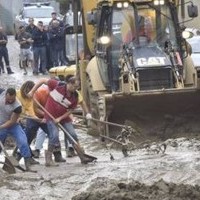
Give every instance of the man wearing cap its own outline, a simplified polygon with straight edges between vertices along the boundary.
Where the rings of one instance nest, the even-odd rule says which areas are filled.
[[[19,28],[18,41],[20,45],[20,59],[22,62],[22,66],[24,70],[24,75],[28,74],[27,73],[26,66],[27,68],[27,61],[30,62],[32,69],[33,67],[33,52],[31,50],[31,46],[33,42],[31,35],[31,34],[25,31],[25,27],[24,26],[20,26]]]

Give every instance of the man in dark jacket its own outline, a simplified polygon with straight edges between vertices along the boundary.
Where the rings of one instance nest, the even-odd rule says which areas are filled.
[[[56,67],[61,65],[65,65],[66,64],[64,56],[63,46],[64,34],[64,30],[63,28],[59,26],[59,21],[55,20],[52,21],[52,26],[49,31],[49,37],[51,49],[53,58],[52,57],[53,62],[53,66]]]
[[[34,18],[32,18],[30,17],[28,21],[29,23],[29,24],[26,28],[26,32],[30,33],[32,36],[32,34],[34,31],[35,29],[36,31],[37,27],[38,26],[34,25]]]
[[[13,73],[10,67],[9,58],[8,51],[6,46],[8,41],[6,33],[4,32],[2,27],[0,25],[0,71],[1,73],[1,69],[4,74],[4,70],[3,59],[2,61],[3,57],[6,64],[7,73],[9,74],[13,74],[14,72]]]
[[[38,75],[39,71],[38,66],[39,68],[39,59],[40,61],[41,71],[44,75],[47,74],[46,65],[46,47],[48,38],[47,37],[47,33],[44,29],[42,20],[41,22],[40,20],[37,25],[37,29],[33,31],[32,35],[32,39],[34,40],[33,44],[33,48],[34,62],[33,73],[34,75]]]

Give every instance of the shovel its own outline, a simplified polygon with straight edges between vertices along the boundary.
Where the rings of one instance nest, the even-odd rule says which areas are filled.
[[[137,133],[137,131],[133,128],[130,126],[120,124],[106,121],[103,121],[95,118],[91,118],[90,120],[104,124],[112,126],[115,126],[129,131],[130,132]],[[86,117],[84,116],[73,114],[73,116],[83,119],[86,119]]]
[[[104,135],[99,135],[103,138],[109,140],[118,144],[122,146],[122,152],[125,158],[126,157],[128,156],[128,151],[127,144],[121,142],[117,140]]]
[[[1,165],[2,163],[3,165],[2,169],[10,174],[15,174],[16,172],[15,168],[12,164],[10,160],[6,157],[5,156],[5,161],[3,162],[0,161]]]
[[[66,130],[62,125],[63,124],[58,123],[58,127],[62,130],[69,140],[70,139],[72,142],[73,148],[75,149],[80,159],[82,164],[87,164],[87,163],[96,161],[98,159],[95,157],[84,153],[82,149],[81,149],[79,145],[74,139]],[[52,115],[52,114],[47,111],[35,98],[34,101],[38,104],[45,113],[47,113],[52,120],[56,120],[55,119]]]
[[[4,147],[4,146],[0,140],[0,146],[3,152],[4,152],[5,158],[5,162],[2,164],[4,164],[2,169],[10,174],[12,174],[16,173],[15,167],[16,168],[24,172],[27,171],[22,167],[20,166],[18,161],[13,157],[15,156],[9,156],[7,152]]]

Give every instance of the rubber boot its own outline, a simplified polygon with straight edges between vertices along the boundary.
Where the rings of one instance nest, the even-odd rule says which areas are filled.
[[[14,73],[9,66],[8,68],[7,66],[7,73],[9,74],[13,74]]]
[[[31,157],[29,158],[24,158],[25,167],[27,172],[32,172],[36,173],[37,171],[36,170],[32,170],[31,168],[32,162],[32,158]]]
[[[52,152],[51,152],[47,150],[45,150],[45,163],[46,161],[45,166],[48,167],[52,167],[59,166],[59,165],[55,163],[52,159]]]
[[[30,164],[32,165],[34,165],[41,164],[32,157],[30,159]]]
[[[50,167],[58,166],[59,165],[55,163],[52,159],[53,149],[54,151],[54,146],[52,145],[48,145],[48,150],[45,150],[45,163],[46,161],[45,166]]]
[[[40,150],[38,149],[34,150],[32,150],[33,157],[35,158],[39,158],[40,154]]]
[[[54,158],[55,162],[66,162],[66,161],[62,156],[61,151],[55,151],[57,152],[53,152],[55,159]]]
[[[68,157],[72,157],[77,156],[75,152],[73,147],[69,147],[66,151],[66,156]]]
[[[21,153],[19,152],[14,152],[13,155],[17,161],[20,161],[22,157]]]
[[[25,163],[26,171],[31,172],[38,172],[36,171],[31,169],[32,162],[31,157],[27,158],[24,158]]]
[[[31,171],[31,167],[30,158],[24,158],[25,163],[26,171]]]

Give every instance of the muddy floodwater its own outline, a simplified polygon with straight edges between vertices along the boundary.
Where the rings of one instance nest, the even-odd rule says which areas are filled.
[[[77,129],[80,140],[87,154],[98,157],[97,163],[91,163],[86,165],[82,165],[78,157],[71,158],[67,158],[67,162],[61,164],[57,167],[46,168],[44,164],[44,150],[47,146],[47,140],[46,140],[39,159],[40,165],[33,166],[37,173],[28,172],[24,173],[18,170],[16,174],[8,174],[2,170],[2,164],[0,164],[0,199],[5,200],[55,200],[59,199],[66,200],[139,200],[147,199],[154,200],[200,200],[200,142],[199,137],[194,137],[188,132],[189,137],[169,138],[161,142],[148,141],[149,148],[145,145],[128,152],[129,156],[125,158],[120,147],[113,149],[108,148],[109,144],[105,145],[99,138],[88,135],[85,129]],[[19,88],[23,81],[28,79],[36,81],[41,76],[32,76],[30,68],[28,76],[24,76],[18,65],[19,46],[13,37],[9,37],[9,49],[11,64],[13,70],[15,74],[7,76],[6,74],[0,75],[0,83],[1,87],[16,86],[14,87]],[[63,143],[63,133],[60,132],[63,156],[66,156]],[[167,145],[165,151],[157,151],[157,148],[163,144]],[[0,155],[0,161],[4,161],[4,156],[2,152]],[[19,162],[23,167],[24,163],[23,159]],[[8,149],[8,153],[11,154],[12,150]]]
[[[86,165],[82,165],[78,158],[68,158],[66,163],[58,165],[60,167],[46,168],[44,165],[44,153],[39,160],[41,164],[33,167],[38,173],[25,173],[19,172],[13,175],[8,175],[2,172],[0,185],[1,199],[69,199],[80,200],[87,199],[91,200],[102,199],[156,199],[200,199],[200,190],[199,186],[200,182],[199,172],[200,168],[200,155],[199,151],[200,145],[200,141],[193,139],[182,138],[165,141],[167,148],[164,154],[158,154],[145,148],[131,152],[129,156],[125,158],[120,150],[106,150],[99,140],[89,136],[84,132],[79,131],[80,140],[86,150],[87,153],[98,157],[98,162]],[[110,152],[113,156],[115,160],[110,161]],[[20,162],[23,166],[23,161]]]

